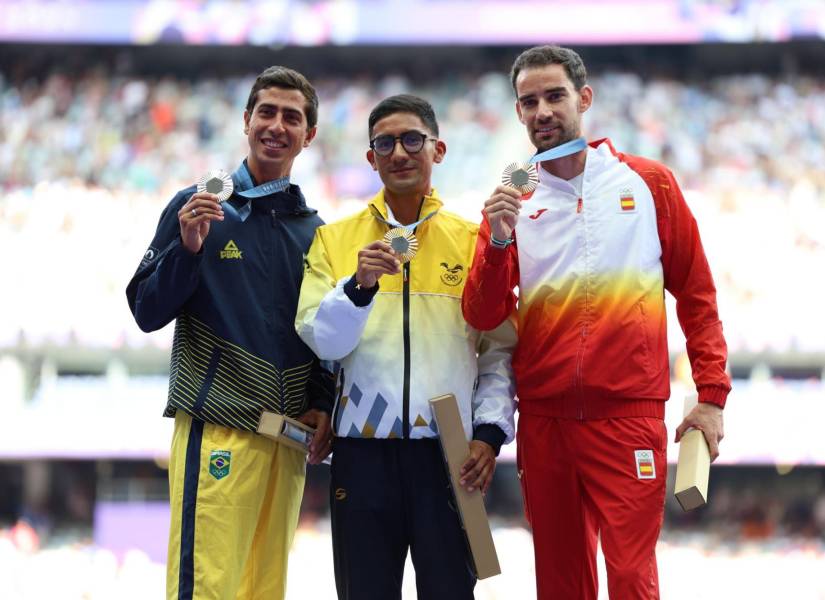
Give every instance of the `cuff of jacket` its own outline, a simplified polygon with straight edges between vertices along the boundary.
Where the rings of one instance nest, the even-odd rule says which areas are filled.
[[[379,285],[377,281],[374,287],[367,289],[357,286],[356,278],[354,274],[344,285],[343,289],[348,298],[352,301],[355,306],[362,307],[369,305],[379,289]]]
[[[506,438],[505,432],[499,427],[493,424],[482,424],[474,428],[473,437],[474,440],[482,441],[490,445],[494,450],[496,456],[498,456],[501,448]]]
[[[503,248],[496,246],[489,242],[488,243],[484,250],[484,263],[496,266],[500,266],[506,264],[511,245]]]
[[[718,406],[721,408],[725,408],[726,400],[730,390],[723,387],[711,386],[707,386],[698,389],[698,402],[702,403],[703,402],[710,403]]]

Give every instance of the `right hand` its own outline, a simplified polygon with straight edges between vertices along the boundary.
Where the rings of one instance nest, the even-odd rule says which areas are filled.
[[[216,195],[204,192],[194,194],[178,212],[181,237],[183,245],[190,253],[197,254],[201,249],[204,241],[209,232],[211,221],[223,221],[224,215],[221,205]]]
[[[358,264],[356,274],[356,282],[363,288],[369,289],[375,286],[379,278],[385,274],[393,275],[400,272],[401,263],[387,243],[379,240],[371,243],[358,252]]]
[[[521,207],[521,195],[519,191],[509,186],[499,185],[485,203],[484,212],[490,224],[492,236],[501,241],[509,240],[515,228]]]

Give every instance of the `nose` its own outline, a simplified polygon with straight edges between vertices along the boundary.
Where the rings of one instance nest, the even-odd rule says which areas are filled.
[[[283,119],[281,115],[277,115],[270,123],[269,129],[276,133],[281,133],[285,131],[285,128],[283,123]]]
[[[407,160],[409,156],[400,139],[396,139],[394,142],[393,150],[390,155],[393,161],[399,162]]]
[[[543,97],[539,101],[536,115],[538,119],[543,121],[550,119],[553,115],[553,111],[551,105]]]

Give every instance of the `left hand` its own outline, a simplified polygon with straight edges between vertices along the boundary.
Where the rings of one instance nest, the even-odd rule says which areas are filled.
[[[472,492],[477,488],[481,489],[482,494],[486,493],[492,480],[496,465],[495,457],[495,453],[492,447],[485,442],[478,440],[470,440],[470,455],[465,461],[460,470],[461,476],[460,484],[465,487],[468,492]]]
[[[688,429],[692,427],[703,432],[705,438],[708,444],[711,462],[713,462],[719,455],[719,444],[724,437],[723,424],[723,412],[721,408],[713,403],[701,402],[694,407],[681,423],[676,430],[675,442],[679,442]]]
[[[298,420],[303,423],[312,427],[316,430],[309,447],[308,462],[311,464],[320,464],[329,454],[331,450],[332,434],[330,420],[330,416],[325,412],[315,409],[310,409],[301,416]]]

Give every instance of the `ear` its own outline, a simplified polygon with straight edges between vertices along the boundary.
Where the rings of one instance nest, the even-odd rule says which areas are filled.
[[[374,171],[378,171],[377,163],[376,163],[374,151],[371,149],[369,149],[366,154],[366,157],[368,161],[371,165]]]
[[[244,130],[243,130],[245,135],[248,135],[249,131],[249,123],[251,115],[250,114],[246,109],[244,112]]]
[[[308,147],[315,137],[317,133],[317,126],[307,130],[307,134],[304,141],[303,146],[304,148]]]
[[[582,87],[579,93],[579,112],[584,113],[591,107],[593,99],[593,90],[588,84]]]
[[[434,163],[441,163],[447,151],[446,143],[439,139],[435,143],[435,154],[433,159]]]
[[[525,124],[525,122],[521,107],[517,99],[515,102],[516,111],[518,116],[519,121],[523,124]]]

